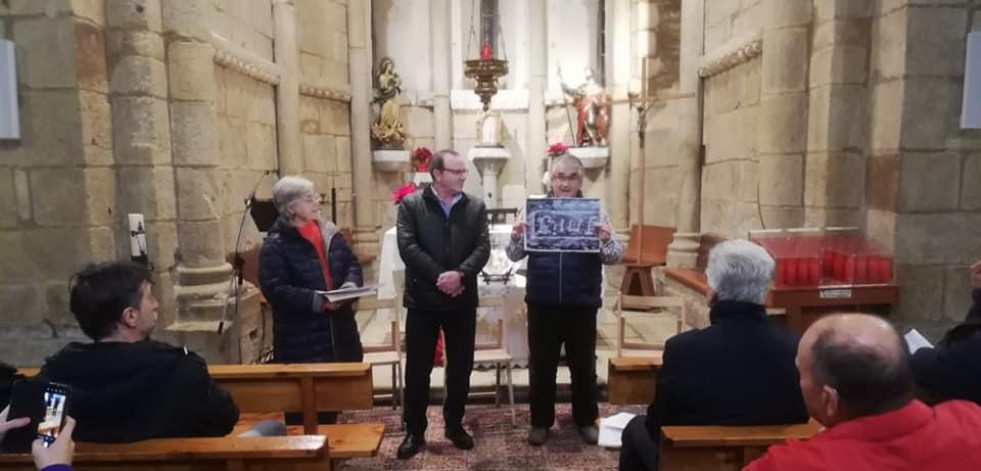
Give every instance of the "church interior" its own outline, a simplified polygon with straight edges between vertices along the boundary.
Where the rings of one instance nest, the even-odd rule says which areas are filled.
[[[0,0],[0,362],[35,369],[67,343],[89,341],[72,316],[71,276],[89,263],[129,259],[148,267],[159,306],[153,338],[193,350],[210,364],[233,369],[264,366],[273,358],[274,310],[259,281],[261,248],[276,217],[273,187],[282,176],[302,176],[316,186],[322,218],[335,224],[363,269],[363,284],[376,286],[375,298],[362,298],[354,308],[367,366],[354,387],[328,374],[281,390],[327,384],[350,422],[376,427],[358,434],[375,437],[374,449],[301,469],[405,469],[394,457],[403,433],[407,265],[400,254],[400,200],[433,184],[432,155],[445,148],[464,158],[464,194],[483,202],[488,212],[489,260],[477,280],[476,352],[465,424],[475,433],[476,449],[470,453],[433,440],[412,469],[617,469],[617,450],[583,446],[573,432],[554,432],[545,448],[530,448],[524,441],[529,421],[528,262],[512,262],[505,253],[528,200],[549,193],[553,158],[570,155],[581,163],[581,197],[598,200],[615,237],[625,244],[623,260],[602,269],[601,304],[596,315],[596,371],[600,416],[645,412],[666,340],[683,332],[709,327],[712,292],[704,272],[712,247],[732,239],[750,239],[776,260],[766,314],[777,324],[799,334],[830,312],[872,313],[888,320],[901,333],[915,329],[933,344],[962,320],[972,305],[971,264],[981,259],[981,0]],[[571,425],[569,371],[559,366],[556,423]],[[437,357],[432,376],[430,422],[439,422],[446,362]],[[288,412],[238,401],[242,413]],[[630,305],[646,297],[671,299],[669,304]],[[661,469],[740,469],[741,464]],[[253,373],[226,372],[230,385]]]

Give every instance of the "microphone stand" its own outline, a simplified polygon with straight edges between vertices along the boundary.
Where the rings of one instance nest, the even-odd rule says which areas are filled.
[[[234,343],[237,362],[242,363],[241,339],[242,333],[240,314],[240,306],[241,294],[244,278],[243,270],[245,261],[240,251],[240,245],[246,219],[255,200],[255,195],[264,178],[273,172],[266,169],[252,190],[244,201],[245,206],[236,238],[232,263],[232,271],[229,288],[230,296],[234,296],[233,320],[235,335]],[[217,332],[221,334],[227,317],[228,305],[227,300],[223,307],[223,312]]]

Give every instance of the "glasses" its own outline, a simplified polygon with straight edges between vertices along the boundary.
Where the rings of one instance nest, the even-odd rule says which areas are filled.
[[[567,175],[558,174],[556,175],[552,175],[551,178],[554,181],[562,182],[567,183],[573,183],[577,182],[581,180],[581,176],[577,174]]]
[[[465,169],[458,169],[460,170],[441,168],[441,171],[450,173],[458,177],[467,175],[469,170]]]

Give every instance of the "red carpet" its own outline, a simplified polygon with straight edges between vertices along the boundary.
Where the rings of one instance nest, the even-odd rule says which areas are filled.
[[[428,411],[429,427],[426,434],[427,448],[410,460],[403,461],[395,458],[396,450],[405,435],[400,428],[400,413],[390,408],[377,408],[371,411],[342,414],[342,422],[370,422],[386,424],[386,434],[378,456],[370,459],[352,459],[341,463],[339,469],[344,471],[379,470],[430,470],[434,471],[453,470],[505,470],[604,471],[617,469],[618,451],[584,444],[576,432],[571,420],[571,405],[557,404],[556,423],[551,429],[548,442],[543,447],[531,447],[526,441],[529,425],[528,404],[518,404],[517,409],[517,426],[511,427],[509,407],[503,405],[499,408],[492,405],[468,405],[464,424],[475,440],[475,449],[467,451],[455,449],[443,436],[442,406],[431,406]],[[616,407],[600,404],[600,416],[608,416],[621,410],[643,414],[645,407]]]

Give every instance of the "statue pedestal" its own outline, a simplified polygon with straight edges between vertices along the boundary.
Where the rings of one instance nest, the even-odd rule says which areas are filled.
[[[589,169],[603,168],[608,160],[609,156],[609,147],[569,147],[568,153],[582,161],[584,168]]]
[[[372,160],[375,170],[383,172],[401,172],[409,169],[411,158],[410,151],[398,149],[380,149],[372,152]]]
[[[502,146],[494,146],[484,147],[478,146],[470,149],[467,158],[472,161],[482,175],[483,198],[488,209],[495,209],[497,205],[498,194],[497,189],[497,179],[500,170],[503,166],[511,157],[510,153]]]

